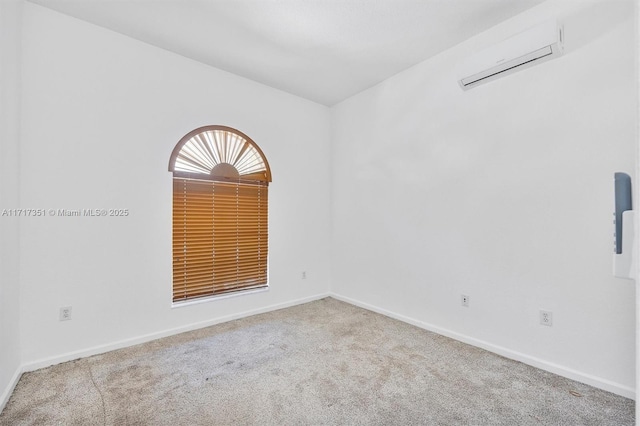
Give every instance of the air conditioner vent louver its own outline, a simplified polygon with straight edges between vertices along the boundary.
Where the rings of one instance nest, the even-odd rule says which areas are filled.
[[[541,24],[514,36],[471,57],[459,67],[459,85],[465,90],[542,62],[562,54],[563,50],[562,36],[562,27],[554,21]]]

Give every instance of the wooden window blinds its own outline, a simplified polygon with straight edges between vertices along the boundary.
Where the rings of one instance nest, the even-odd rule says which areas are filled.
[[[171,157],[169,170],[173,172],[173,300],[177,302],[259,288],[267,287],[268,233],[268,184],[271,180],[270,170],[262,152],[252,140],[237,130],[221,126],[208,126],[193,131],[180,140]]]

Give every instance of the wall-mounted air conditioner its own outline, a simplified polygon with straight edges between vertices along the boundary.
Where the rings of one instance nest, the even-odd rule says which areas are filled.
[[[538,25],[501,42],[470,57],[459,66],[458,80],[461,88],[465,90],[490,81],[561,55],[563,51],[563,27],[555,21],[550,21]]]

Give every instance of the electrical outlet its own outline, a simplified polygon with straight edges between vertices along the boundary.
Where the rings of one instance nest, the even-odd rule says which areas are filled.
[[[548,326],[552,326],[553,322],[553,314],[551,311],[541,310],[539,311],[540,317],[540,324],[543,325]]]
[[[301,274],[301,279],[303,279],[303,280],[307,278],[307,274],[306,271],[303,271]]]
[[[461,305],[465,307],[469,307],[469,297],[470,296],[462,294],[464,295],[461,295]]]
[[[68,306],[70,307],[61,307],[59,313],[59,321],[64,321],[71,320],[72,311],[72,307]]]

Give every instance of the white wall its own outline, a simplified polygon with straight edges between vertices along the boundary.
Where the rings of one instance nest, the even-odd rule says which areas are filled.
[[[50,209],[128,208],[130,217],[46,217],[21,220],[21,312],[22,360],[28,369],[182,329],[327,294],[330,256],[329,109],[32,4],[26,4],[24,13],[22,139],[21,154],[21,206]],[[268,158],[273,176],[270,192],[270,291],[171,309],[171,208],[172,176],[167,170],[170,153],[181,137],[198,126],[217,123],[237,128],[255,140]],[[59,307],[72,306],[72,321],[58,322]],[[301,271],[307,271],[307,280],[301,280]]]
[[[19,207],[18,177],[19,173],[19,152],[20,66],[20,43],[21,1],[17,0],[0,1],[0,213],[6,209],[15,209]],[[19,313],[19,245],[18,218],[8,216],[0,216],[0,371],[0,411],[19,377],[20,356]]]
[[[332,291],[343,298],[570,377],[629,396],[634,396],[635,355],[634,342],[635,295],[633,283],[611,277],[613,172],[622,171],[635,175],[636,107],[634,7],[631,1],[572,2],[552,0],[497,26],[332,108],[333,132]],[[560,18],[565,23],[566,55],[464,93],[457,87],[455,65],[476,50],[488,46],[549,18]],[[538,310],[553,310],[553,327],[538,325]],[[470,295],[470,308],[461,307],[460,294]]]

